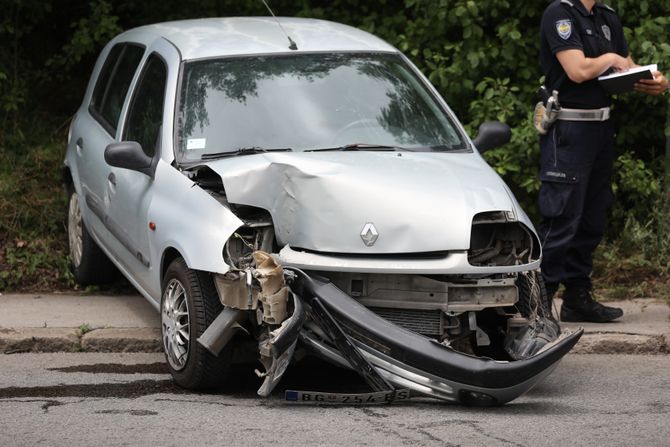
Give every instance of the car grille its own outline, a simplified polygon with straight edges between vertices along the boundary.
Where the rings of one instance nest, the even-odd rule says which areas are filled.
[[[392,323],[409,330],[427,336],[437,336],[441,335],[441,311],[437,310],[423,310],[370,307],[370,310],[374,312],[381,317]]]

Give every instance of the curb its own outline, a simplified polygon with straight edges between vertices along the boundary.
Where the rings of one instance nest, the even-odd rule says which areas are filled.
[[[574,354],[644,354],[661,355],[670,353],[670,334],[662,335],[647,335],[615,333],[585,333],[577,344],[570,352]]]
[[[24,328],[14,329],[0,328],[0,352],[7,354],[26,352],[62,352],[75,351],[79,338],[76,334],[74,329],[70,328]]]
[[[156,328],[104,328],[94,330],[83,335],[81,339],[81,351],[86,352],[162,352],[161,335],[160,329]]]
[[[0,328],[0,352],[6,354],[33,352],[162,352],[162,348],[159,328],[108,328],[94,329],[82,335],[77,328],[22,328],[16,329]]]
[[[161,334],[159,328],[104,328],[94,329],[81,335],[78,329],[72,328],[24,328],[16,329],[0,328],[0,353],[9,354],[31,352],[143,352],[151,353],[162,352]],[[670,333],[662,335],[650,335],[598,332],[584,334],[578,343],[572,350],[571,354],[631,354],[664,355],[670,354]]]

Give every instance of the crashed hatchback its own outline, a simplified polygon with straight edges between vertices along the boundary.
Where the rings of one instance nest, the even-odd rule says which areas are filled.
[[[81,285],[110,281],[117,269],[161,312],[163,346],[174,381],[189,389],[207,389],[222,383],[232,362],[251,356],[261,361],[257,372],[264,380],[258,394],[268,397],[298,350],[314,354],[359,373],[371,388],[369,396],[389,401],[417,394],[472,405],[499,405],[518,397],[549,374],[582,334],[561,332],[551,315],[539,272],[541,246],[533,226],[502,180],[484,161],[479,152],[508,141],[509,129],[501,123],[484,123],[472,142],[438,93],[403,53],[372,35],[344,25],[311,19],[231,18],[162,23],[130,30],[114,38],[100,54],[81,106],[71,124],[64,174],[69,199],[68,230],[72,272]],[[287,400],[312,400],[312,394],[289,390]],[[350,397],[332,394],[327,399],[346,402]]]

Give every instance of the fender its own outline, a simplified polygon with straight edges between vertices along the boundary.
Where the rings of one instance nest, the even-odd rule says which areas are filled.
[[[179,251],[189,268],[217,273],[226,273],[230,267],[224,261],[222,254],[225,243],[236,230],[244,223],[227,208],[195,183],[165,161],[160,160],[156,168],[154,193],[148,214],[150,221],[155,223],[156,229],[150,233],[152,266],[159,268],[163,254],[167,249],[172,247]],[[157,290],[160,297],[160,284],[156,284]],[[179,235],[179,240],[175,239],[174,235]]]

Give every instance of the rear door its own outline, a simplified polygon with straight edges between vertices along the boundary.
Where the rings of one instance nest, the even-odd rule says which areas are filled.
[[[115,45],[111,48],[97,78],[87,113],[80,113],[80,118],[74,127],[71,140],[76,146],[75,157],[81,188],[80,201],[84,203],[85,221],[89,230],[96,236],[100,243],[110,250],[109,237],[104,221],[110,170],[104,159],[104,151],[107,145],[116,141],[123,107],[132,81],[144,53],[144,47],[138,44],[123,42]]]

